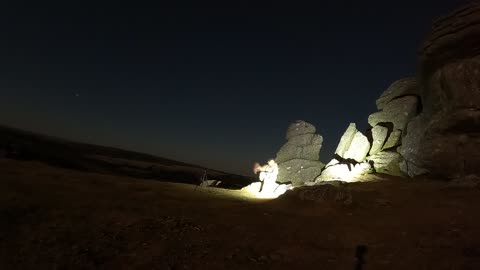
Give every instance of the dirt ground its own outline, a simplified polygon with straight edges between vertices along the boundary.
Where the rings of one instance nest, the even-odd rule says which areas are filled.
[[[191,185],[166,183],[60,169],[33,162],[22,162],[3,159],[0,163],[0,269],[321,269],[357,269],[356,251],[360,245],[366,247],[363,269],[480,269],[480,193],[478,189],[453,187],[437,181],[408,180],[391,178],[383,181],[351,184],[352,205],[303,201],[292,195],[273,200],[251,199],[241,192],[209,188],[197,188]]]

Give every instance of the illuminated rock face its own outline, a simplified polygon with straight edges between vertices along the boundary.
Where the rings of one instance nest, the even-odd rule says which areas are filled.
[[[295,159],[310,160],[320,160],[320,152],[322,145],[323,141],[323,137],[317,134],[302,134],[290,138],[286,144],[281,147],[277,154],[275,161],[279,163]]]
[[[364,161],[370,149],[370,142],[369,142],[367,137],[360,132],[358,130],[355,134],[354,138],[353,138],[349,148],[345,153],[343,157],[346,159],[352,159],[358,162],[360,162]]]
[[[370,115],[368,119],[368,123],[373,127],[377,126],[379,123],[383,123],[388,122],[392,123],[395,130],[404,130],[408,123],[413,117],[417,115],[418,107],[418,98],[414,96],[407,96],[398,98],[391,101],[384,106],[382,111]]]
[[[311,124],[300,120],[291,124],[288,128],[286,137],[288,141],[278,152],[275,160],[278,164],[279,168],[279,173],[277,181],[281,183],[290,182],[295,186],[299,186],[306,182],[312,181],[320,174],[324,164],[319,161],[320,157],[320,152],[324,138],[320,134],[315,134],[316,128]]]
[[[375,126],[372,130],[372,136],[373,140],[371,149],[370,150],[369,155],[373,155],[377,153],[382,150],[382,148],[387,138],[388,133],[388,129],[387,127],[379,126]]]
[[[348,150],[354,137],[357,132],[356,126],[355,123],[350,123],[347,129],[341,138],[339,144],[336,149],[335,154],[343,158],[344,155]]]
[[[282,163],[279,166],[279,176],[277,179],[278,182],[287,182],[291,181],[294,186],[298,186],[311,181],[321,174],[324,164],[319,161],[315,161],[298,159],[294,159]],[[279,181],[278,178],[282,178]]]
[[[370,143],[365,135],[358,131],[357,131],[355,123],[350,123],[347,129],[341,138],[339,144],[336,149],[335,154],[339,157],[343,159],[351,159],[357,161],[355,162],[360,162],[364,160],[368,153],[370,149]]]
[[[402,175],[400,165],[403,160],[402,156],[397,152],[397,148],[402,144],[402,137],[407,133],[407,125],[413,118],[417,116],[421,107],[420,96],[420,88],[419,84],[415,78],[406,78],[394,82],[389,87],[380,97],[376,102],[377,107],[380,111],[369,116],[368,121],[372,128],[369,134],[372,142],[372,146],[366,159],[373,167],[376,172],[394,175]]]
[[[335,158],[327,164],[319,177],[317,177],[315,183],[336,180],[348,182],[360,181],[365,174],[376,172],[394,175],[403,175],[400,169],[400,165],[403,160],[402,156],[397,152],[398,148],[402,143],[402,137],[407,131],[407,125],[418,113],[421,106],[419,84],[415,78],[406,78],[394,82],[380,97],[376,102],[377,106],[380,111],[369,116],[369,123],[372,127],[368,132],[366,136],[356,129],[356,125],[351,123],[343,135],[335,152]]]
[[[374,168],[377,173],[382,173],[386,174],[399,176],[403,176],[403,175],[400,169],[400,164],[403,160],[400,154],[396,152],[390,151],[383,151],[368,157],[367,160],[372,163]]]
[[[335,152],[335,158],[330,161],[325,167],[320,176],[315,179],[315,184],[320,184],[325,181],[340,181],[349,182],[358,181],[359,176],[372,172],[370,164],[363,162],[365,159],[370,149],[370,143],[367,137],[357,130],[355,123],[350,123],[347,129],[341,138],[338,146]]]
[[[420,52],[420,76],[423,88],[421,94],[423,110],[419,116],[409,123],[400,152],[406,161],[402,164],[402,170],[411,176],[427,173],[435,176],[449,178],[460,178],[473,174],[480,175],[480,25],[480,3],[476,3],[457,10],[452,14],[439,20],[435,24],[432,32],[427,38]]]
[[[400,145],[401,143],[402,130],[393,130],[388,137],[388,138],[385,143],[382,147],[382,150],[386,150]]]

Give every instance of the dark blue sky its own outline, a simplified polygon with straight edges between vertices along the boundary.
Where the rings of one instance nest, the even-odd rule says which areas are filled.
[[[447,14],[455,7],[468,1],[455,0],[445,1],[435,0],[367,1],[271,1],[260,4],[256,1],[224,1],[217,3],[202,1],[149,5],[131,2],[127,6],[116,2],[86,6],[70,4],[49,6],[42,2],[35,6],[9,1],[1,7],[0,22],[3,31],[0,40],[0,123],[84,142],[114,146],[244,174],[249,173],[253,162],[272,158],[283,143],[286,129],[290,122],[300,119],[313,123],[324,137],[321,160],[328,162],[343,132],[350,122],[356,122],[363,129],[367,128],[367,116],[375,110],[375,100],[394,80],[416,74],[416,51],[436,17]]]

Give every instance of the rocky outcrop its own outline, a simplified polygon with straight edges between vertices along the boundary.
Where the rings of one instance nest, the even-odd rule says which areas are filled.
[[[480,13],[480,4],[477,0],[477,2],[461,7],[445,17],[440,18],[434,23],[432,31],[426,39],[423,44],[419,54],[422,78],[429,77],[434,73],[440,69],[447,63],[451,63],[460,60],[471,59],[479,55],[480,50],[479,45],[480,25],[479,21]]]
[[[290,182],[295,186],[299,186],[306,182],[312,181],[320,174],[324,164],[320,162],[320,152],[324,138],[320,134],[315,134],[316,129],[312,124],[299,120],[289,126],[286,137],[288,141],[278,152],[275,160],[278,164],[279,170],[277,181],[281,183]]]
[[[350,124],[340,141],[335,153],[335,158],[328,163],[314,182],[304,179],[311,185],[331,180],[350,181],[373,171],[386,174],[415,176],[425,174],[447,178],[460,179],[480,179],[480,111],[480,1],[462,8],[436,22],[432,32],[425,41],[419,53],[420,71],[415,78],[406,78],[393,82],[375,103],[379,111],[370,115],[367,120],[371,127],[365,135],[358,131],[355,124]],[[317,151],[323,142],[315,133],[315,128],[308,123],[298,122],[289,127],[287,134],[288,143],[279,152],[278,158],[284,162],[291,160],[290,171],[283,169],[285,175],[292,179],[295,171],[306,168],[300,161],[309,160],[318,162]],[[309,179],[318,172],[318,166],[312,165],[307,168],[317,168],[307,175]]]
[[[412,77],[401,79],[391,84],[389,88],[377,99],[376,104],[378,110],[382,110],[389,102],[395,99],[405,96],[419,96],[419,90],[418,92],[419,86],[417,80]]]
[[[325,181],[341,181],[350,182],[355,180],[357,176],[367,173],[371,171],[371,166],[367,163],[363,163],[370,149],[370,143],[367,137],[357,130],[355,123],[350,123],[347,129],[343,135],[335,152],[335,158],[330,161],[322,172],[320,176],[315,179],[315,183],[319,184]]]
[[[361,133],[362,132],[357,131],[351,142],[350,146],[343,156],[343,158],[348,159],[352,159],[356,161],[357,162],[362,162],[366,157],[370,149],[370,142],[369,142],[367,137]]]
[[[393,124],[393,128],[397,130],[404,130],[409,121],[415,116],[417,115],[418,105],[418,98],[415,96],[405,96],[393,100],[388,103],[384,106],[382,111],[370,115],[368,119],[368,123],[373,127],[377,126],[380,123],[384,123],[389,122]]]
[[[281,147],[277,154],[276,161],[277,163],[281,163],[287,161],[295,159],[310,160],[319,160],[320,156],[319,156],[323,141],[323,137],[318,134],[300,134],[290,138],[286,144]]]
[[[280,182],[292,182],[293,186],[299,186],[307,182],[313,181],[315,179],[320,175],[323,168],[324,168],[324,164],[320,161],[316,161],[300,159],[293,159],[279,164],[279,175],[277,181]]]
[[[396,152],[388,151],[383,151],[368,157],[367,159],[377,173],[382,173],[386,174],[399,176],[403,176],[403,175],[400,169],[400,164],[403,160],[400,154]]]
[[[382,150],[390,149],[399,146],[401,143],[402,130],[395,130],[393,131],[392,131],[388,137],[388,138],[385,143],[382,147]]]
[[[375,172],[384,173],[394,175],[402,175],[400,168],[400,164],[403,160],[402,156],[397,152],[397,148],[402,144],[402,138],[408,131],[408,125],[411,120],[418,115],[421,108],[420,95],[420,86],[415,78],[405,78],[394,82],[388,88],[379,98],[376,102],[377,107],[380,111],[369,116],[368,121],[372,128],[369,134],[373,146],[369,150],[369,156],[365,158],[372,165]]]
[[[480,113],[480,3],[476,3],[457,10],[449,16],[442,18],[435,23],[432,33],[428,36],[420,51],[420,75],[422,86],[421,98],[423,107],[422,114],[409,123],[400,151],[405,160],[402,170],[411,176],[427,173],[438,177],[451,178],[461,178],[467,175],[480,175]]]
[[[297,121],[291,124],[288,128],[286,136],[286,140],[290,140],[290,139],[300,135],[311,134],[315,134],[316,132],[316,127],[311,124],[301,120],[297,120]]]
[[[375,126],[371,131],[373,140],[372,142],[372,146],[370,150],[369,155],[373,155],[377,153],[382,150],[383,145],[384,145],[387,138],[388,133],[388,129],[387,127],[379,126]]]
[[[345,153],[349,148],[354,137],[357,132],[356,126],[355,123],[350,123],[347,129],[344,134],[343,134],[339,143],[339,144],[336,149],[335,154],[341,157],[343,157]]]
[[[419,84],[415,78],[406,78],[394,82],[380,97],[377,101],[377,106],[381,111],[375,113],[369,116],[368,122],[372,127],[368,132],[366,136],[356,129],[356,125],[352,122],[343,135],[335,152],[336,157],[326,165],[320,176],[316,178],[315,183],[321,183],[325,181],[339,180],[340,181],[357,181],[365,175],[374,172],[396,175],[404,175],[400,169],[400,165],[403,161],[402,156],[397,152],[397,148],[402,145],[402,138],[408,131],[408,124],[418,113],[421,106]]]
[[[350,123],[347,129],[343,135],[335,152],[337,156],[343,159],[352,159],[356,161],[356,162],[360,162],[364,160],[367,155],[370,148],[370,143],[368,140],[368,138],[356,129],[356,123]]]

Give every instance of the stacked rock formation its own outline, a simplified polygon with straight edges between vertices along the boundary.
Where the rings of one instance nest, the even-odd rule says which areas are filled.
[[[299,120],[289,125],[286,136],[287,142],[278,152],[275,160],[279,167],[279,174],[277,180],[279,183],[290,182],[295,186],[300,186],[307,182],[313,181],[321,172],[324,165],[320,160],[320,152],[323,141],[323,137],[316,133],[316,129],[312,124]]]
[[[377,107],[380,111],[369,116],[368,121],[372,128],[368,131],[367,136],[358,131],[355,124],[351,123],[343,135],[335,152],[335,158],[326,165],[320,176],[316,179],[316,183],[339,180],[342,181],[359,181],[363,175],[374,172],[384,173],[394,175],[403,175],[400,169],[400,164],[403,160],[402,156],[397,151],[402,142],[402,136],[406,134],[406,129],[408,122],[418,114],[420,104],[419,97],[419,87],[416,78],[406,78],[394,82],[380,97],[376,102]]]
[[[400,152],[405,160],[400,169],[411,176],[427,173],[433,176],[449,178],[465,178],[470,175],[480,175],[480,43],[480,4],[478,2],[457,10],[452,14],[439,20],[435,24],[432,32],[427,38],[420,51],[420,72],[419,77],[423,86],[421,94],[423,109],[422,113],[408,124],[407,133],[403,139],[403,143]]]
[[[372,128],[370,132],[372,142],[372,146],[369,152],[367,159],[372,165],[377,172],[395,175],[402,175],[400,168],[400,164],[403,160],[402,156],[398,153],[398,149],[402,143],[402,137],[407,134],[407,125],[419,112],[421,104],[419,96],[420,95],[419,84],[415,78],[406,78],[394,82],[380,97],[376,102],[377,107],[380,111],[369,116],[368,121]]]
[[[315,127],[299,122],[289,128],[288,142],[278,154],[278,162],[282,162],[284,179],[295,179],[298,184],[305,183],[315,185],[327,181],[359,181],[364,174],[375,172],[413,177],[418,175],[427,174],[434,177],[454,179],[458,182],[480,181],[480,1],[459,9],[436,22],[432,32],[427,38],[420,51],[420,71],[415,78],[407,78],[396,81],[375,101],[379,111],[370,115],[367,120],[371,128],[365,135],[357,130],[355,124],[350,124],[340,141],[333,158],[319,174],[318,158],[317,153],[321,146],[321,140],[314,137]],[[312,170],[303,177],[301,173],[302,165]],[[313,175],[318,175],[313,183],[311,179]]]

